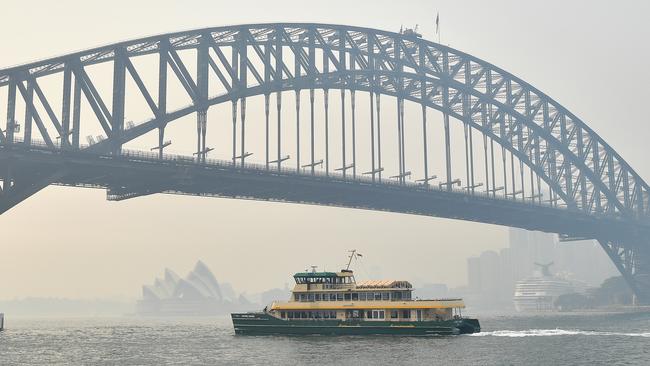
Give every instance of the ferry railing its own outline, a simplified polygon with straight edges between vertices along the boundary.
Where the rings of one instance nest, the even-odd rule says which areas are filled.
[[[323,289],[346,289],[353,288],[353,284],[328,284],[324,283],[323,285]]]

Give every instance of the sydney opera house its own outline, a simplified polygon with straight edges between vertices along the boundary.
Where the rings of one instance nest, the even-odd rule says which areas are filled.
[[[164,278],[156,278],[153,285],[144,285],[142,289],[142,298],[137,305],[137,312],[141,315],[214,315],[225,314],[231,311],[239,310],[250,304],[242,297],[234,299],[226,295],[210,270],[202,261],[198,261],[192,271],[184,278],[179,277],[176,273],[169,269],[165,269]]]

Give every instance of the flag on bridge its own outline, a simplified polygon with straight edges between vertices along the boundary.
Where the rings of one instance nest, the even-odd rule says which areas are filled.
[[[439,12],[437,12],[436,21],[435,19],[436,27],[436,34],[439,35]]]

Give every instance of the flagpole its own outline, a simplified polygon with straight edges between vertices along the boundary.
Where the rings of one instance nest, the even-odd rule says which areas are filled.
[[[440,34],[439,17],[439,12],[437,12],[436,19],[436,33],[438,37],[438,42],[440,45]]]

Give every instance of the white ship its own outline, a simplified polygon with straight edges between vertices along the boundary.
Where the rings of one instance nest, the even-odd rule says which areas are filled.
[[[561,278],[551,275],[549,268],[553,262],[544,265],[536,263],[535,264],[541,268],[541,275],[530,277],[517,282],[513,299],[515,308],[517,312],[535,312],[552,311],[556,310],[554,303],[560,295],[570,293],[575,291],[574,285],[570,282]]]

